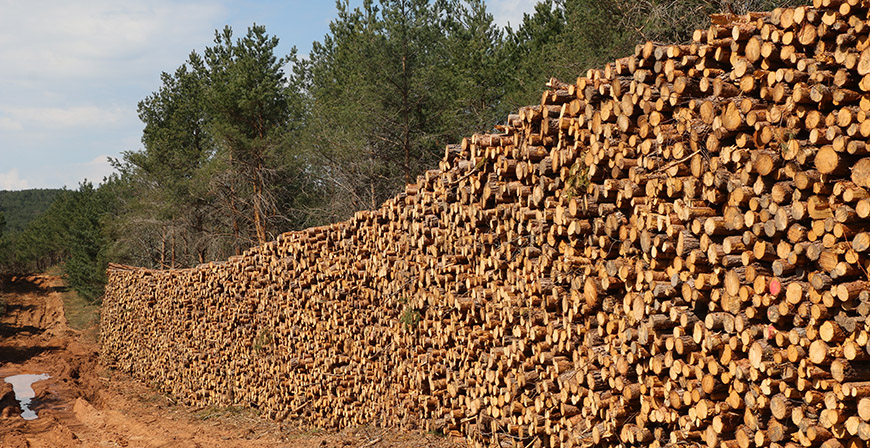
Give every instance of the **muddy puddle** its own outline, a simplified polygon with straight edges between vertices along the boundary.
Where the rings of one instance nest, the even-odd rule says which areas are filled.
[[[38,418],[36,411],[30,409],[31,400],[35,397],[35,393],[32,387],[32,383],[44,380],[51,378],[48,374],[21,374],[10,376],[5,378],[5,382],[12,385],[16,400],[18,400],[22,411],[21,417],[26,420],[34,420]]]

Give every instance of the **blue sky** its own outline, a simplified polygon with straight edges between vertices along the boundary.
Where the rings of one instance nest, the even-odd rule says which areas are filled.
[[[142,125],[136,114],[137,103],[160,86],[159,73],[176,69],[193,49],[199,52],[212,43],[214,30],[230,24],[239,36],[253,23],[265,25],[268,32],[280,38],[282,55],[295,45],[301,55],[307,54],[313,41],[321,40],[335,14],[335,1],[108,0],[0,0],[0,191],[33,188],[75,188],[83,178],[98,182],[111,172],[107,157],[120,157],[121,151],[139,150]],[[497,23],[518,25],[524,14],[533,11],[536,0],[488,0],[487,4]],[[361,0],[352,0],[351,6],[362,4]]]

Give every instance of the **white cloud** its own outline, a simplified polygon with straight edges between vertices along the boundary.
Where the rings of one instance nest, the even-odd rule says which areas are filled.
[[[19,177],[18,170],[14,168],[5,173],[0,173],[0,190],[21,190],[30,188],[30,184],[26,180]]]
[[[0,130],[21,130],[25,128],[30,129],[54,129],[92,127],[103,127],[117,123],[126,112],[120,107],[104,108],[93,106],[74,106],[65,108],[59,107],[38,107],[0,108],[9,124],[4,127],[4,119],[0,117]]]
[[[78,188],[80,183],[86,180],[95,185],[102,183],[103,179],[112,174],[114,170],[108,161],[108,155],[99,155],[91,160],[84,162],[78,162],[63,164],[52,164],[42,167],[38,172],[32,172],[25,176],[28,184],[39,185],[43,188],[59,188],[64,187],[74,190]]]
[[[88,162],[74,165],[74,173],[71,173],[70,179],[72,182],[67,184],[72,188],[78,185],[78,183],[86,179],[94,184],[102,183],[103,179],[109,176],[115,171],[108,161],[108,155],[101,155]]]
[[[162,0],[143,2],[138,0],[42,1],[30,1],[0,0],[3,13],[0,17],[0,60],[4,61],[0,70],[0,79],[10,79],[23,83],[60,78],[116,78],[133,73],[136,68],[145,67],[164,58],[166,52],[186,54],[189,48],[175,48],[178,43],[207,40],[212,30],[212,24],[223,11],[223,6],[214,2],[191,1],[177,2]]]
[[[142,128],[136,113],[136,103],[160,85],[159,72],[176,70],[192,49],[200,50],[211,42],[215,28],[221,27],[226,19],[228,0],[72,0],[0,0],[0,170],[11,170],[0,174],[0,188],[53,188],[65,185],[74,189],[84,177],[96,183],[111,172],[105,155],[118,156],[121,151],[136,149]]]
[[[21,130],[23,127],[21,123],[9,117],[0,116],[0,131],[14,131]]]
[[[539,0],[490,0],[488,3],[488,9],[493,16],[495,23],[503,27],[509,24],[515,31],[522,23],[524,13],[532,14]]]

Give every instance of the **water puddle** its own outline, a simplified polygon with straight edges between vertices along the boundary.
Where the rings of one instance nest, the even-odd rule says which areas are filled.
[[[51,375],[45,374],[20,374],[5,378],[5,382],[12,384],[15,397],[19,402],[22,412],[21,417],[26,420],[33,420],[38,418],[36,412],[30,409],[30,405],[31,399],[35,397],[35,393],[31,385],[38,381],[49,379]]]

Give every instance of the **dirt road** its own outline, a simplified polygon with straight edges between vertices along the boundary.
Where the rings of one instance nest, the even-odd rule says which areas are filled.
[[[462,442],[432,435],[373,428],[358,428],[337,433],[300,431],[289,425],[263,420],[250,410],[217,408],[195,409],[173,403],[169,398],[122,374],[99,364],[94,331],[79,332],[68,327],[64,312],[61,278],[55,276],[41,275],[6,282],[0,291],[7,304],[6,313],[0,316],[0,448],[41,447],[329,447],[361,446],[372,447],[433,447],[442,448],[464,446]],[[38,420],[24,420],[11,386],[1,380],[15,374],[48,374],[52,378],[32,384],[36,395],[30,407],[38,413]]]

